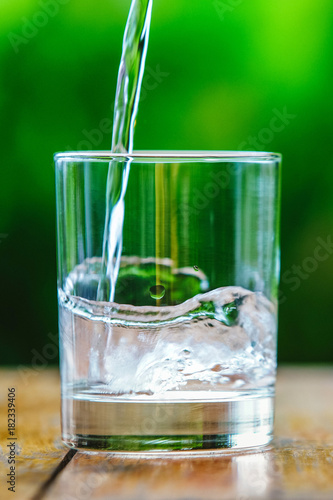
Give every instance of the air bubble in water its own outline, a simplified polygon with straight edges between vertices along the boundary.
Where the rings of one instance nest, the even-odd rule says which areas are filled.
[[[152,298],[157,300],[163,298],[165,294],[165,287],[161,285],[155,285],[150,288],[150,294]]]

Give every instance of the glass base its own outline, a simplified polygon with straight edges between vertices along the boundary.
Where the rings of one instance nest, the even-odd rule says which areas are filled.
[[[80,399],[63,399],[63,441],[70,447],[89,450],[99,450],[121,452],[139,452],[185,450],[206,450],[248,448],[267,445],[272,441],[274,413],[274,397],[246,397],[238,399],[219,401],[159,401],[143,402],[122,401],[122,402]]]

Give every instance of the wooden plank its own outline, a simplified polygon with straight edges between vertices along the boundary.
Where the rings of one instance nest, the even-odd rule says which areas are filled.
[[[17,500],[31,498],[38,490],[40,486],[49,476],[67,452],[60,439],[60,386],[58,370],[44,370],[29,368],[20,368],[13,370],[0,369],[0,491],[0,499],[4,500],[8,498]],[[8,456],[8,431],[7,420],[8,388],[15,388],[16,400],[16,461],[15,465],[17,478],[15,492],[8,491],[7,475],[9,471]]]
[[[209,454],[205,456],[185,457],[181,454],[157,456],[146,455],[118,456],[113,454],[77,453],[58,475],[47,491],[40,497],[49,500],[101,499],[208,500],[236,499],[240,500],[263,499],[320,500],[333,498],[333,369],[303,368],[282,368],[279,372],[277,388],[276,419],[276,439],[272,449],[250,453]],[[32,497],[52,474],[67,452],[60,440],[60,397],[59,378],[56,370],[36,371],[0,370],[0,437],[1,441],[0,470],[1,483],[0,496],[2,500],[9,498],[26,499]],[[5,477],[7,470],[7,387],[15,387],[17,400],[17,491],[15,496],[6,490]]]
[[[209,454],[205,457],[199,456],[185,457],[180,454],[157,456],[148,455],[117,456],[113,454],[77,453],[72,460],[57,478],[44,499],[50,500],[101,499],[134,500],[222,500],[236,499],[243,500],[272,498],[290,500],[322,499],[333,500],[333,369],[291,368],[282,368],[279,372],[277,391],[276,436],[274,445],[269,450],[250,453],[239,453]]]
[[[283,367],[279,371],[276,395],[276,415],[275,432],[277,436],[282,436],[286,438],[314,441],[321,443],[329,443],[333,444],[333,368],[325,367],[321,368],[317,367]]]
[[[59,499],[70,500],[89,498],[108,500],[116,499],[123,500],[192,500],[268,499],[324,499],[331,500],[333,489],[332,467],[333,447],[326,447],[304,442],[280,441],[270,451],[244,454],[216,455],[212,454],[205,457],[184,458],[154,457],[118,457],[110,455],[78,453],[55,482],[53,487],[46,496],[47,500]]]

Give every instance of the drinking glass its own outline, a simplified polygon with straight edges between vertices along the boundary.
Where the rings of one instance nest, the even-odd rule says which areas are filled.
[[[94,450],[139,451],[232,449],[266,445],[272,438],[276,368],[277,306],[279,271],[280,154],[245,152],[147,151],[125,155],[106,152],[76,152],[55,154],[57,204],[59,324],[62,402],[62,437],[67,446]]]

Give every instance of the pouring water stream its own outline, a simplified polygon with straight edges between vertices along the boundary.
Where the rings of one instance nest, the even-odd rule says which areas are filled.
[[[113,301],[122,252],[123,226],[125,209],[124,198],[126,193],[131,161],[125,156],[133,151],[134,128],[138,107],[148,45],[152,6],[152,0],[133,0],[131,6],[124,35],[122,53],[118,76],[114,114],[111,152],[124,154],[124,164],[120,164],[118,159],[111,161],[109,167],[106,194],[106,214],[103,241],[103,249],[100,279],[97,294],[97,301]]]

